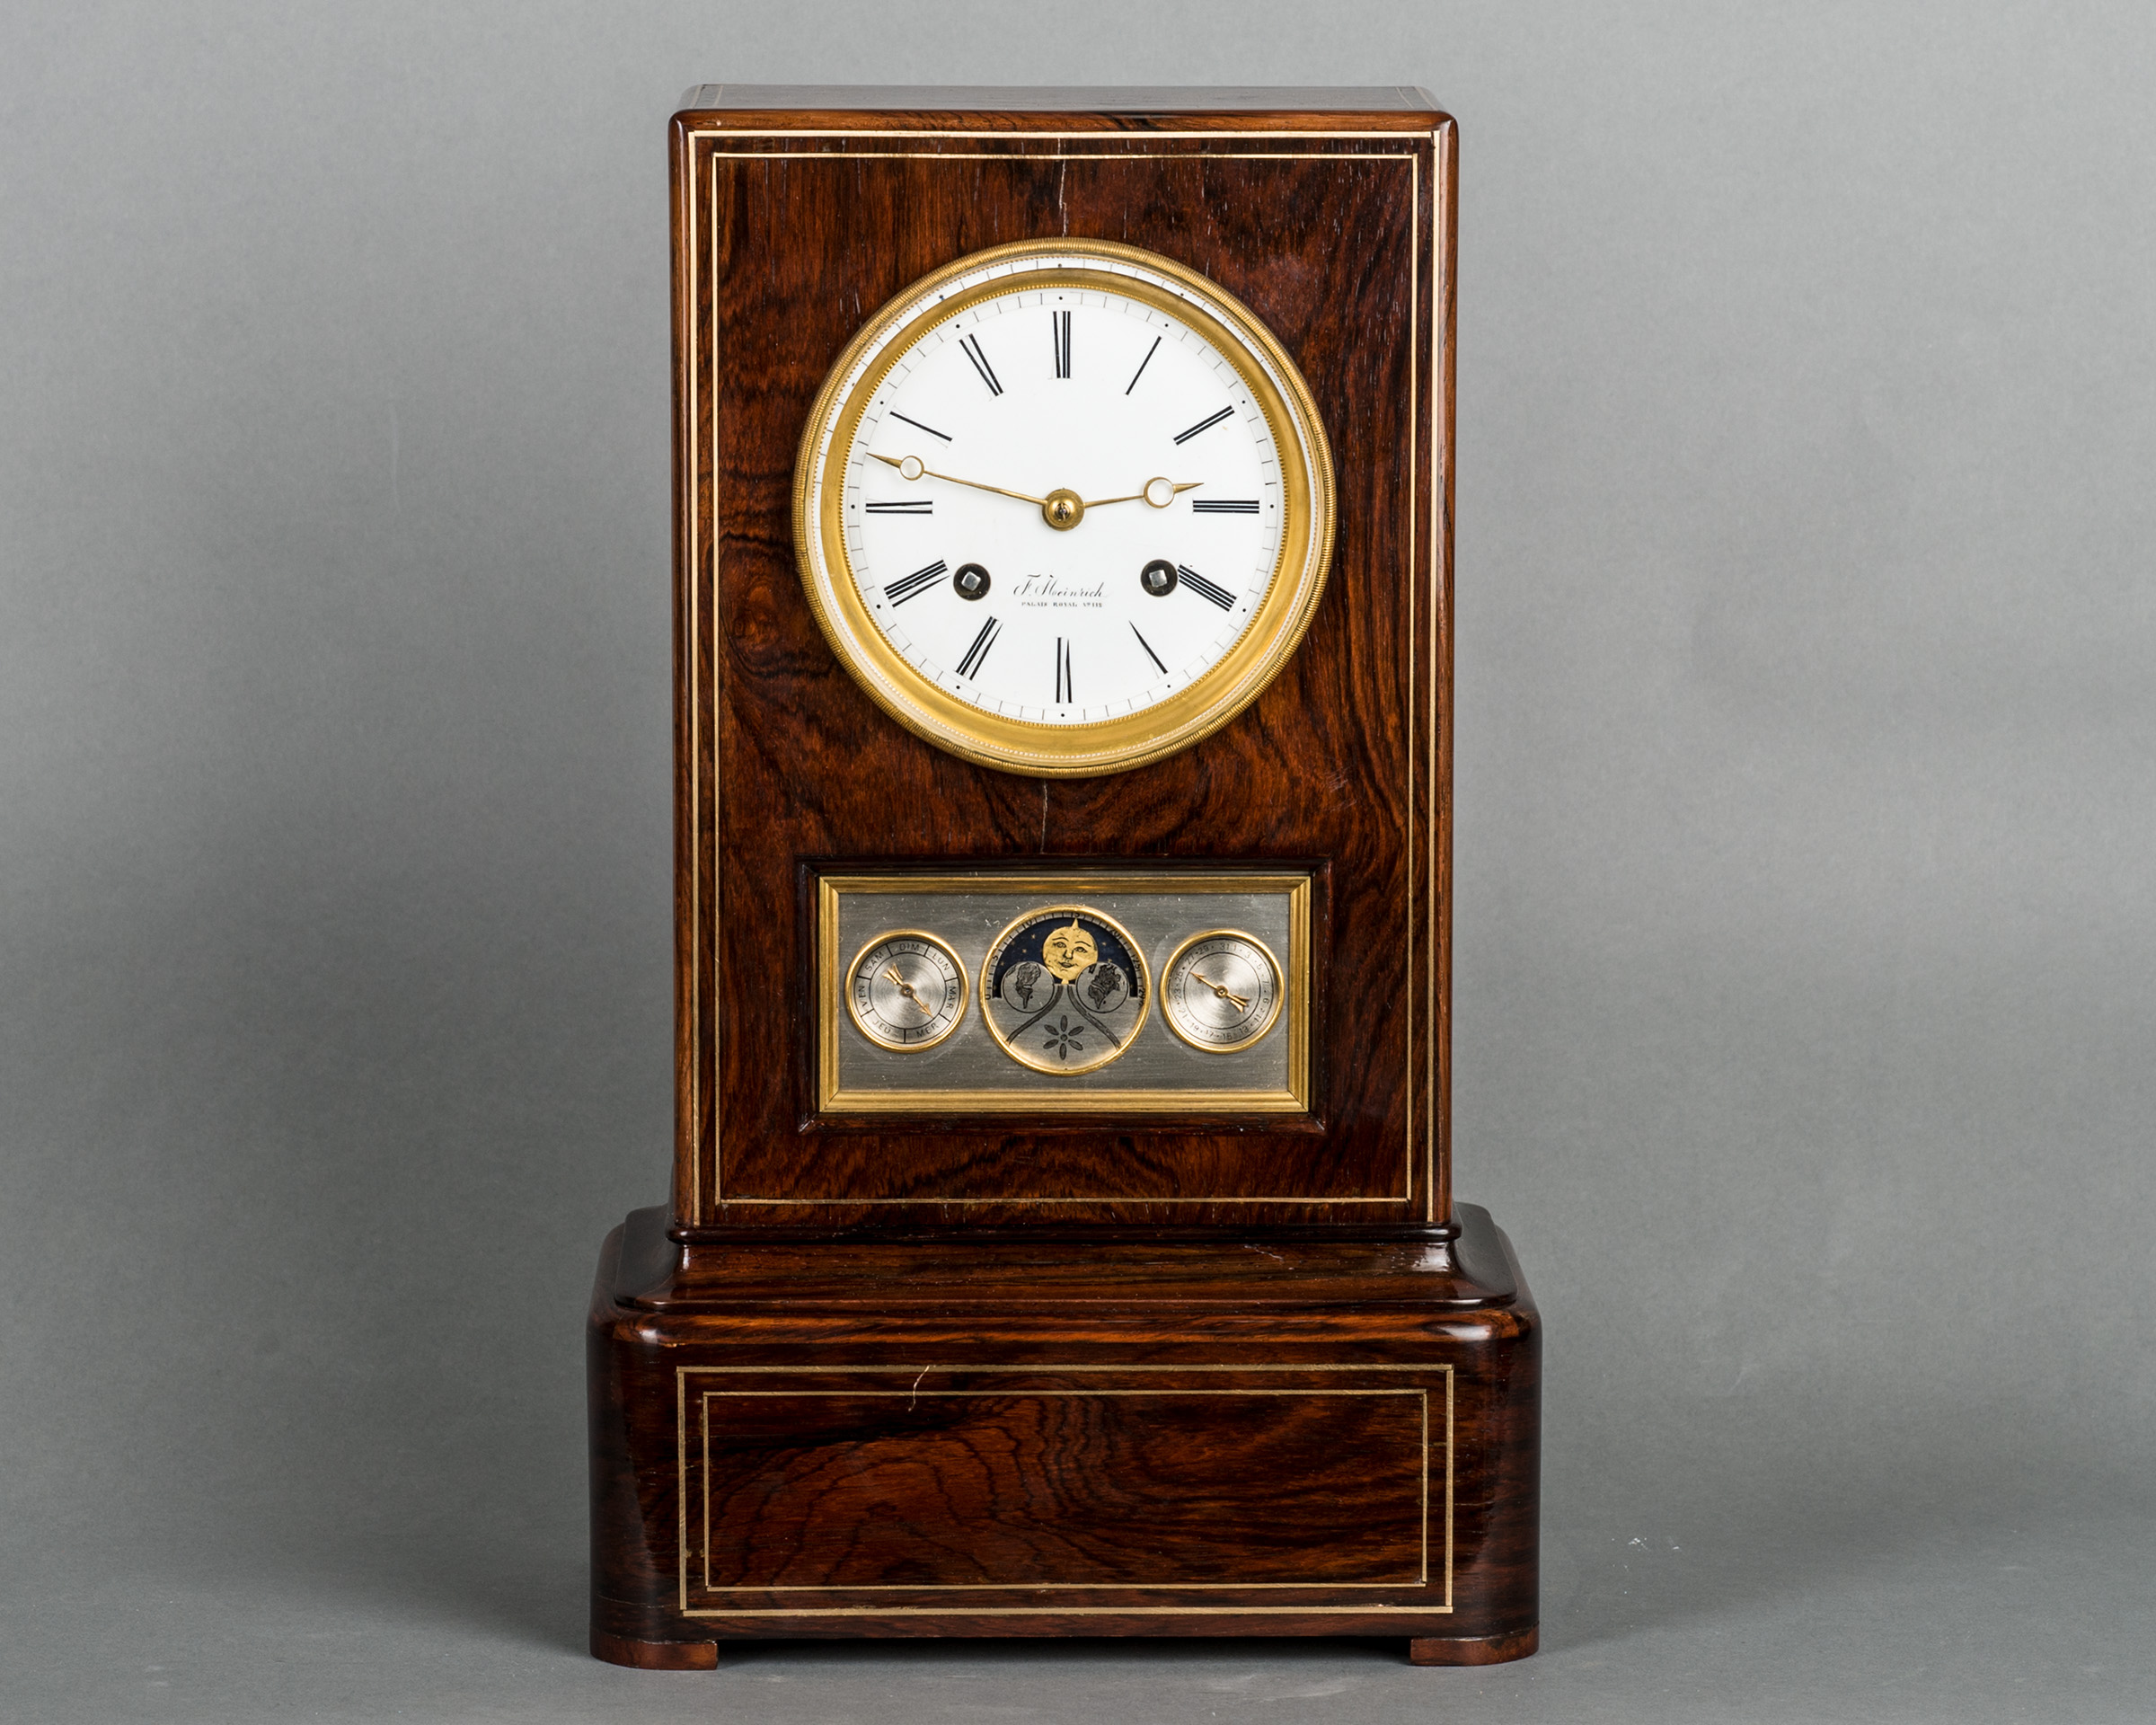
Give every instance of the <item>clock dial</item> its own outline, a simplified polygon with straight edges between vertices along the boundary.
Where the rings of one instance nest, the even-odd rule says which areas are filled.
[[[1173,1032],[1191,1047],[1211,1053],[1235,1053],[1261,1040],[1277,1021],[1284,993],[1280,967],[1269,949],[1258,938],[1237,930],[1220,929],[1193,936],[1180,946],[1164,967],[1162,986],[1162,1015]]]
[[[1177,265],[1128,247],[1058,241],[997,249],[942,270],[879,314],[835,367],[805,438],[796,511],[807,584],[828,637],[864,686],[895,716],[958,754],[1033,773],[1098,773],[1141,764],[1196,740],[1254,699],[1295,647],[1321,589],[1331,528],[1330,467],[1314,411],[1290,360],[1249,312]]]
[[[863,948],[848,970],[845,995],[847,1011],[857,1031],[879,1046],[899,1053],[932,1048],[950,1035],[963,1020],[968,986],[964,965],[949,944],[932,934],[903,929],[879,935]]]

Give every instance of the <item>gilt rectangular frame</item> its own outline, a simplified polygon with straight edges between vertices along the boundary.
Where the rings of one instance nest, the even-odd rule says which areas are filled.
[[[1273,1115],[1308,1113],[1312,1108],[1312,924],[1313,879],[1312,872],[1093,869],[1054,872],[981,870],[942,873],[858,872],[817,877],[816,971],[817,1106],[820,1116],[943,1117],[972,1115],[1141,1115],[1152,1119],[1225,1112]],[[1282,1090],[1052,1088],[1047,1084],[1023,1090],[843,1090],[838,1077],[841,1000],[838,899],[845,893],[954,894],[985,890],[1021,891],[1038,897],[1286,892],[1289,900],[1289,951],[1282,957],[1286,986],[1280,1033],[1288,1039],[1287,1082]]]

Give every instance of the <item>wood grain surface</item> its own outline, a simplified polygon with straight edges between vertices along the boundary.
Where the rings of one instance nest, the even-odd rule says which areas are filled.
[[[1200,1384],[1162,1388],[1122,1379],[1003,1391],[984,1374],[937,1373],[933,1383],[889,1373],[698,1383],[691,1390],[705,1462],[692,1487],[698,1512],[729,1531],[702,1568],[697,1597],[720,1600],[741,1588],[1085,1588],[1241,1584],[1419,1585],[1427,1392],[1408,1388]]]
[[[679,116],[675,135],[678,384],[677,777],[679,1114],[675,1211],[683,1226],[712,1230],[1090,1224],[1444,1225],[1450,660],[1449,524],[1453,131],[1434,111],[941,113],[925,110],[761,111],[731,107]],[[908,283],[964,252],[1058,234],[1111,239],[1151,248],[1201,272],[1247,303],[1281,338],[1313,388],[1340,481],[1337,548],[1328,589],[1306,642],[1274,686],[1233,724],[1166,763],[1102,779],[1042,782],[964,764],[898,728],[851,680],[821,639],[797,576],[791,517],[795,447],[825,371],[863,319]],[[871,1124],[817,1117],[809,1066],[812,978],[800,865],[1091,859],[1314,863],[1328,871],[1313,1111],[1304,1118],[1124,1126],[1047,1118]]]

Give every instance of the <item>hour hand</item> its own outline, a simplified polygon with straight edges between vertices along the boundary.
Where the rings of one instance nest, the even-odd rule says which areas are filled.
[[[929,469],[915,456],[895,457],[870,451],[871,457],[897,469],[902,478],[912,482],[926,477],[981,490],[1021,500],[1038,507],[1046,507],[1047,499],[951,475]]]

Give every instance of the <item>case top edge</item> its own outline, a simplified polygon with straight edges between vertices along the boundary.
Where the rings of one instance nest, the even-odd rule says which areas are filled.
[[[682,113],[765,114],[1090,114],[1131,118],[1171,115],[1302,114],[1438,117],[1441,111],[1428,91],[1417,86],[944,86],[706,84],[689,87],[679,102]]]

